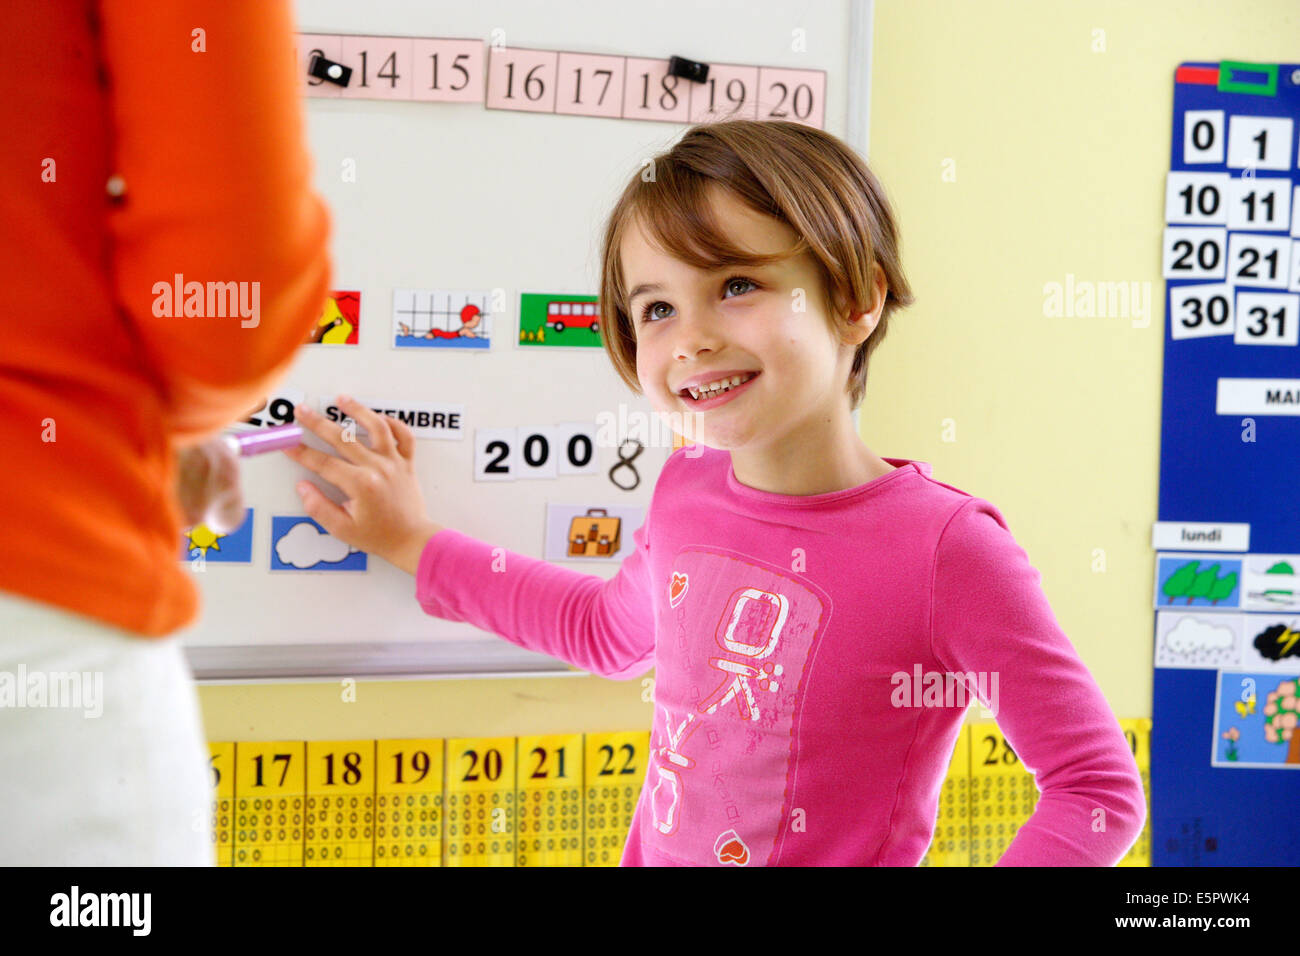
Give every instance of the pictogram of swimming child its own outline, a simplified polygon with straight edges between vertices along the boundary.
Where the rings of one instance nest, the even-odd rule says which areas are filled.
[[[479,333],[473,330],[482,322],[481,310],[475,304],[466,304],[460,311],[461,328],[453,331],[430,328],[422,337],[427,338],[441,338],[450,339],[460,337],[480,337]],[[400,334],[404,336],[412,335],[411,328],[408,324],[399,323]]]

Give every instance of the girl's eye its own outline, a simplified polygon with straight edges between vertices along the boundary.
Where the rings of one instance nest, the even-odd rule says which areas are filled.
[[[743,283],[752,286],[757,287],[756,284],[744,277],[735,277],[728,280],[726,284],[726,288],[730,289],[734,283]]]
[[[730,290],[738,283],[750,286],[754,288],[758,288],[756,283],[744,277],[737,276],[733,276],[724,283],[724,290]],[[660,301],[648,303],[642,310],[641,315],[641,321],[646,322],[650,321],[654,309],[660,305],[667,305],[667,303]],[[667,317],[655,314],[657,318],[662,318]],[[728,298],[737,297],[736,296],[725,296]],[[736,295],[743,294],[743,290]]]

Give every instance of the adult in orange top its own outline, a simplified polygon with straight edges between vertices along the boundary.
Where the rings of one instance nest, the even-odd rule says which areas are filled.
[[[193,685],[173,635],[199,613],[196,586],[180,554],[181,511],[175,495],[178,450],[201,442],[249,411],[284,374],[325,302],[330,280],[328,212],[311,187],[290,6],[285,0],[235,0],[198,4],[143,0],[7,0],[0,74],[6,143],[0,152],[1,286],[6,307],[0,320],[0,649],[0,852],[0,862],[209,862],[206,827],[194,839],[193,800],[208,804],[206,759]],[[255,315],[177,315],[158,290],[178,282],[220,283],[259,305]],[[86,673],[82,697],[92,697],[95,673],[104,681],[100,708],[31,703],[30,688],[56,671]],[[71,813],[81,826],[55,825],[58,813]]]

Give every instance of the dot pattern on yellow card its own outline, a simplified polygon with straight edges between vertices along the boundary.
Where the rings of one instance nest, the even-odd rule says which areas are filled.
[[[376,742],[372,740],[349,741],[312,741],[307,743],[306,823],[304,861],[305,866],[370,866],[374,855],[375,752]]]
[[[515,832],[516,824],[516,740],[512,737],[456,738],[447,741],[446,794],[446,866],[514,866],[516,862]]]
[[[210,778],[213,788],[212,834],[215,852],[216,866],[231,866],[233,858],[234,810],[235,744],[230,742],[210,742],[209,746],[210,756]]]
[[[1141,778],[1147,806],[1147,820],[1138,839],[1117,865],[1144,867],[1151,866],[1151,846],[1150,823],[1151,809],[1150,786],[1150,741],[1152,720],[1147,718],[1120,719],[1121,726],[1135,758]]]
[[[1017,830],[1032,815],[1039,795],[1033,775],[1027,771],[995,723],[980,723],[972,726],[970,732],[972,857],[972,866],[993,866],[1009,846]]]
[[[644,731],[586,734],[584,759],[586,807],[586,843],[584,865],[589,866],[616,866],[620,863],[631,821],[646,773],[650,734]]]
[[[377,823],[374,866],[442,866],[443,832],[444,741],[439,739],[378,740],[378,770]]]
[[[517,803],[518,811],[517,866],[582,866],[583,822],[583,734],[566,735],[524,736],[517,738],[518,780]]]
[[[971,865],[972,854],[970,792],[970,725],[963,725],[954,747],[947,774],[940,791],[934,835],[931,845],[918,866],[966,867]]]
[[[276,741],[272,742],[241,742],[236,746],[234,866],[299,866],[303,864],[304,838],[305,741]]]

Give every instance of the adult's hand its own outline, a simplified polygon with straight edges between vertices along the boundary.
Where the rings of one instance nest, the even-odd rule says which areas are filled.
[[[240,483],[239,459],[224,440],[218,437],[197,445],[178,450],[177,495],[187,526],[202,523],[217,533],[228,533],[236,529],[244,520],[245,506]]]

